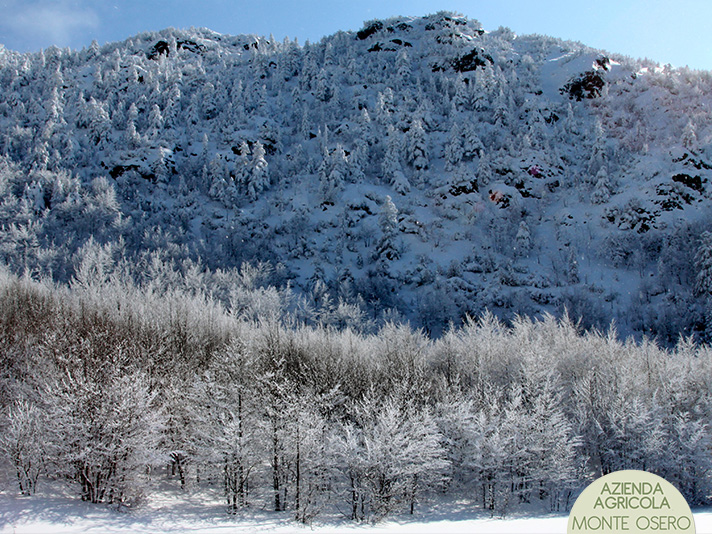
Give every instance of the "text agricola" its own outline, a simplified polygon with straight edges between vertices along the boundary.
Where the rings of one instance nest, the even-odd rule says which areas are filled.
[[[660,483],[640,482],[634,482],[626,481],[624,482],[609,482],[605,483],[594,505],[593,509],[651,509],[655,510],[670,509],[668,500],[664,493]]]

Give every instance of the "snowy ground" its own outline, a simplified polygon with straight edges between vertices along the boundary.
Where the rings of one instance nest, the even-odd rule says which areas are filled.
[[[206,498],[205,494],[184,495],[170,494],[154,499],[139,512],[121,513],[103,506],[90,505],[65,496],[38,496],[30,498],[21,498],[8,493],[0,493],[0,534],[141,533],[155,534],[174,533],[229,534],[267,533],[282,534],[300,533],[333,534],[339,533],[364,534],[478,533],[483,534],[566,533],[567,515],[525,517],[517,516],[502,519],[485,517],[476,512],[451,508],[447,511],[434,512],[414,518],[401,518],[374,525],[358,525],[336,519],[329,522],[316,523],[311,527],[295,524],[288,513],[283,514],[255,511],[246,516],[227,517],[219,501]],[[697,534],[712,534],[712,508],[695,512]]]

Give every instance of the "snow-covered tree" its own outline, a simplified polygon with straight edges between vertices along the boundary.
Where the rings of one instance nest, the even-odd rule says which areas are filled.
[[[398,234],[398,211],[390,196],[387,196],[381,208],[378,221],[380,233],[380,237],[378,241],[375,255],[375,259],[381,262],[388,262],[399,258],[400,254],[397,240]]]
[[[378,407],[373,399],[355,407],[359,427],[346,426],[332,446],[347,483],[347,493],[353,519],[379,519],[400,508],[413,512],[423,489],[435,488],[441,483],[448,464],[441,442],[441,436],[430,413],[408,405],[397,399],[388,398]]]
[[[316,80],[316,86],[314,92],[315,97],[322,102],[329,102],[335,94],[335,90],[331,83],[330,77],[325,69],[321,69],[318,74]]]
[[[87,374],[78,369],[70,372],[64,383],[56,387],[51,402],[53,432],[59,448],[57,462],[61,470],[79,485],[82,499],[90,502],[129,503],[141,498],[144,492],[146,466],[155,465],[161,458],[156,454],[161,424],[153,405],[154,396],[149,392],[146,379],[140,374],[117,375],[118,369],[102,369],[98,365]]]
[[[194,398],[199,408],[196,423],[195,445],[202,460],[220,474],[228,511],[233,514],[248,505],[250,479],[262,460],[259,421],[257,417],[258,409],[255,403],[255,396],[248,379],[253,371],[254,362],[236,346],[226,354],[220,355],[195,389]]]
[[[395,98],[393,90],[388,86],[384,91],[378,93],[376,108],[376,118],[383,126],[387,126],[391,124],[392,118],[395,111]]]
[[[403,171],[401,163],[402,146],[400,137],[391,125],[388,129],[387,145],[382,167],[382,171],[384,179],[395,188],[397,192],[402,193],[406,192],[410,189],[410,185]]]
[[[268,172],[268,163],[265,158],[266,153],[264,147],[259,140],[253,145],[252,158],[250,162],[249,173],[246,177],[246,188],[248,196],[251,200],[256,200],[261,192],[268,188],[270,180]]]
[[[445,147],[445,166],[446,170],[452,170],[463,160],[464,152],[462,133],[459,122],[453,121],[448,137],[447,143]]]
[[[706,231],[700,235],[700,244],[694,259],[696,269],[697,273],[695,279],[695,292],[699,295],[712,295],[712,232]]]
[[[45,473],[50,456],[51,439],[50,430],[48,426],[47,415],[37,404],[24,400],[18,400],[6,408],[4,416],[3,432],[0,436],[0,449],[9,460],[15,472],[20,493],[24,495],[32,495],[36,491],[39,477]]]
[[[605,204],[610,198],[611,193],[610,188],[610,184],[608,178],[608,174],[605,167],[601,167],[596,176],[596,180],[593,193],[591,195],[591,202],[595,204]]]
[[[147,134],[150,139],[155,139],[159,136],[159,132],[163,129],[164,123],[164,119],[160,107],[156,104],[154,104],[151,109],[148,119],[148,125]]]
[[[127,144],[129,148],[138,148],[141,144],[141,136],[138,134],[134,120],[129,119],[127,122],[125,131],[124,136]]]
[[[466,123],[463,129],[463,158],[470,160],[481,157],[484,151],[484,146],[477,133],[475,122],[466,122]]]
[[[402,48],[398,53],[396,59],[396,69],[397,75],[399,79],[402,84],[408,84],[410,81],[412,68],[410,59],[406,49]]]
[[[425,132],[421,121],[417,119],[411,123],[411,125],[406,136],[405,143],[406,161],[417,171],[422,171],[428,168],[429,162],[428,150]]]
[[[692,121],[690,119],[684,128],[681,140],[682,146],[686,149],[696,153],[699,147],[697,138],[696,129]]]
[[[320,194],[323,203],[332,203],[336,200],[336,195],[341,191],[349,175],[349,163],[342,145],[338,145],[331,153],[325,152],[319,174],[320,176]]]
[[[531,250],[532,244],[531,232],[525,221],[521,221],[515,238],[516,248],[516,255],[523,257],[528,256]]]

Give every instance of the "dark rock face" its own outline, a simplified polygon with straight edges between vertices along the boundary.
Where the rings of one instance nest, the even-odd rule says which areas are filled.
[[[684,153],[681,157],[674,158],[673,160],[676,164],[682,162],[686,166],[691,166],[698,170],[712,170],[712,165],[707,163],[701,159],[692,155],[688,153]]]
[[[406,32],[412,29],[412,26],[404,22],[395,25],[388,28],[388,31],[391,32],[397,31]]]
[[[568,94],[570,98],[579,101],[585,98],[590,99],[599,97],[604,86],[605,82],[601,75],[597,72],[592,70],[584,73],[578,78],[573,79],[560,90],[562,94]]]
[[[168,42],[164,40],[160,40],[148,51],[147,56],[148,59],[155,60],[162,55],[168,56],[170,53],[170,47]],[[186,50],[195,53],[199,53],[205,50],[204,46],[191,40],[180,40],[176,42],[176,50]]]
[[[148,59],[152,59],[153,60],[157,59],[161,55],[169,55],[170,50],[167,41],[161,40],[155,44],[147,54]]]
[[[693,177],[683,173],[673,176],[672,179],[675,182],[680,183],[685,186],[699,192],[703,192],[703,185],[702,180],[700,176],[695,176]]]
[[[412,43],[399,39],[393,39],[388,43],[377,42],[368,49],[368,52],[372,52],[387,51],[393,52],[397,51],[401,47],[412,47]]]
[[[475,48],[468,53],[452,61],[452,66],[455,71],[462,73],[476,70],[478,68],[483,68],[490,64],[494,64],[494,61],[490,55],[486,54],[483,50]]]
[[[688,192],[669,184],[661,184],[656,189],[656,194],[662,198],[655,201],[655,203],[661,207],[663,211],[683,210],[685,206],[693,203],[696,199],[692,194]]]
[[[456,197],[460,195],[465,194],[475,193],[479,191],[478,184],[476,180],[471,180],[470,182],[465,184],[459,185],[452,185],[449,190],[449,194]]]
[[[357,33],[357,38],[360,40],[364,40],[382,30],[384,26],[381,21],[374,21],[365,27]]]
[[[610,60],[608,57],[602,56],[595,61],[596,65],[601,68],[605,71],[609,71],[610,69]]]
[[[426,31],[432,31],[441,28],[452,28],[458,26],[462,26],[466,25],[466,20],[462,19],[464,18],[457,17],[442,13],[434,14],[435,19],[424,27]]]
[[[205,47],[202,45],[190,40],[179,40],[177,43],[177,48],[180,50],[186,50],[195,53],[199,53],[205,51]]]
[[[116,179],[125,173],[125,172],[133,170],[133,171],[140,172],[140,167],[137,165],[115,165],[109,172],[110,176],[114,179]]]

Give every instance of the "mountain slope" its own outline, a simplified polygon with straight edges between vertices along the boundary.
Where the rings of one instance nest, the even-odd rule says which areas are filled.
[[[680,334],[707,336],[705,282],[700,285],[702,233],[709,225],[712,79],[709,73],[674,69],[602,53],[582,45],[541,36],[517,36],[505,28],[486,33],[477,22],[450,12],[421,18],[405,17],[367,22],[359,32],[340,32],[316,44],[217,34],[208,30],[167,30],[77,52],[52,48],[35,55],[0,50],[0,224],[4,229],[0,254],[15,271],[50,272],[58,281],[69,281],[83,265],[107,272],[122,259],[138,280],[158,275],[160,265],[173,264],[182,275],[209,270],[236,278],[244,261],[257,266],[256,286],[292,287],[307,320],[364,328],[371,320],[405,318],[437,335],[451,321],[489,309],[501,316],[568,312],[588,326],[605,327],[614,319],[622,333],[652,334],[673,343]]]

